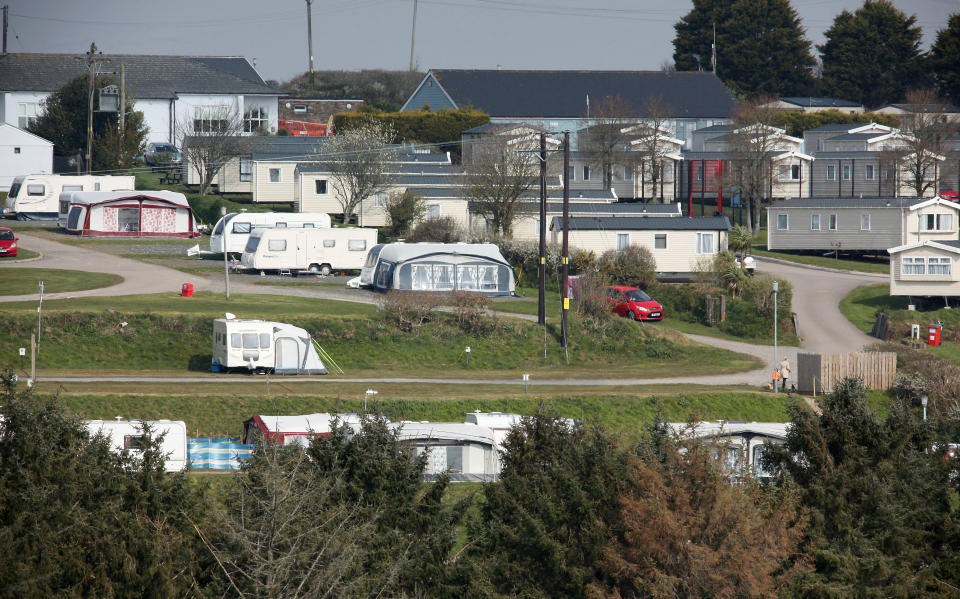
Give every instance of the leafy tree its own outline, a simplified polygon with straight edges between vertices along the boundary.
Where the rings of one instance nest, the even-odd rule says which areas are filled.
[[[946,27],[938,31],[936,39],[932,45],[928,57],[929,63],[937,89],[941,95],[949,99],[953,104],[960,104],[960,13],[953,13],[949,18]]]
[[[464,240],[464,233],[458,223],[453,217],[447,216],[442,216],[438,218],[430,218],[420,221],[410,232],[407,238],[407,242],[422,242],[453,243]]]
[[[89,99],[89,75],[84,74],[75,78],[49,96],[43,103],[43,113],[28,126],[27,130],[54,143],[56,154],[63,155],[86,154]],[[119,128],[119,114],[115,112],[100,112],[95,110],[93,117],[93,147],[92,170],[105,171],[132,164],[133,157],[143,153],[148,132],[142,112],[133,110],[133,101],[128,95],[126,99],[126,116],[122,143]],[[107,76],[96,80],[98,88],[117,84]]]
[[[650,290],[656,285],[656,260],[649,248],[642,245],[631,245],[621,250],[608,250],[601,255],[598,261],[599,271],[605,274],[614,284],[621,285],[635,286],[641,289]]]
[[[90,438],[82,422],[65,412],[55,399],[17,391],[12,373],[3,373],[0,394],[4,420],[0,432],[0,548],[0,596],[25,598],[61,596],[68,597],[172,597],[196,593],[203,565],[194,546],[196,538],[187,514],[198,514],[198,502],[182,474],[165,473],[159,440],[148,431],[142,459],[112,453],[109,442],[102,436]]]
[[[387,216],[388,236],[405,236],[410,232],[415,223],[422,221],[426,213],[426,205],[422,197],[408,190],[401,192],[395,192],[391,193],[386,205]]]
[[[742,268],[744,267],[746,254],[750,249],[752,245],[753,237],[749,229],[741,225],[734,225],[731,229],[728,236],[728,246],[730,250],[738,255]]]
[[[916,16],[908,17],[888,0],[865,0],[863,5],[852,14],[845,10],[836,17],[832,26],[824,33],[826,43],[818,46],[823,64],[823,86],[829,95],[863,103],[870,108],[902,100],[907,90],[922,84],[924,76],[920,52],[921,28],[916,26]]]
[[[860,380],[848,379],[838,382],[833,393],[821,404],[822,412],[819,416],[799,405],[791,408],[791,423],[784,446],[765,451],[765,464],[781,473],[781,486],[797,485],[802,505],[811,518],[800,547],[814,569],[793,582],[794,596],[811,597],[954,597],[958,586],[957,553],[957,524],[951,513],[953,460],[944,460],[942,448],[934,447],[933,427],[920,420],[916,407],[895,401],[885,421],[880,419],[867,407],[865,391]]]
[[[349,223],[354,212],[361,202],[386,189],[388,185],[387,165],[394,159],[396,149],[389,146],[395,134],[389,125],[378,123],[368,123],[332,137],[324,146],[321,154],[316,157],[332,175],[331,184],[342,210],[343,224]]]

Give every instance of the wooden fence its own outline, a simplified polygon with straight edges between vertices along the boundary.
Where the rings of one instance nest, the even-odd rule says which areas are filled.
[[[797,371],[796,384],[800,393],[831,393],[836,382],[844,378],[861,378],[867,389],[886,390],[892,385],[896,372],[896,354],[892,352],[859,352],[844,354],[797,354]]]

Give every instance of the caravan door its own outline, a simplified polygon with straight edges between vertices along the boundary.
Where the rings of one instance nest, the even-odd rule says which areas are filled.
[[[295,259],[296,268],[302,269],[308,267],[307,252],[307,236],[305,232],[297,232],[296,237],[296,261]]]
[[[300,362],[299,347],[299,343],[295,338],[287,337],[281,337],[276,339],[275,348],[275,373],[294,374],[298,374]]]

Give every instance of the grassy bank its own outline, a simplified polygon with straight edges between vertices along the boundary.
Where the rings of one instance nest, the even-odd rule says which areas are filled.
[[[122,276],[106,273],[98,273],[69,270],[34,268],[18,268],[14,269],[0,269],[0,295],[21,295],[39,292],[39,282],[44,281],[44,293],[66,292],[93,289],[111,286],[124,281]]]

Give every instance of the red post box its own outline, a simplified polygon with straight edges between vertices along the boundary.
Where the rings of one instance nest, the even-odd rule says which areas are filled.
[[[192,297],[193,295],[194,287],[192,283],[183,283],[181,291],[181,297]]]
[[[934,325],[929,325],[928,327],[927,344],[931,346],[937,346],[941,345],[942,324],[938,324]]]

